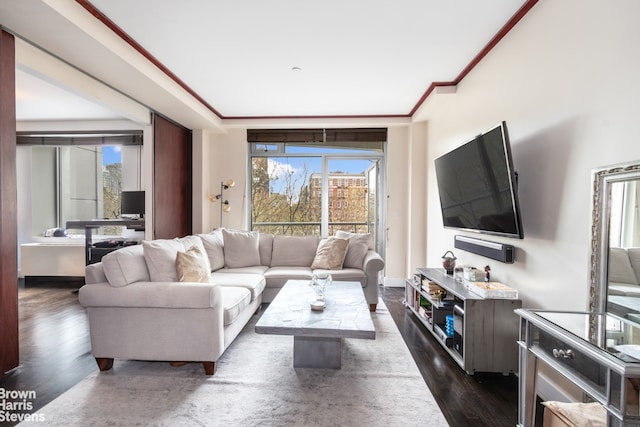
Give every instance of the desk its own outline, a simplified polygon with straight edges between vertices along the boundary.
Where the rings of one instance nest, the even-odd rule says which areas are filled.
[[[98,219],[94,220],[76,220],[66,221],[66,229],[85,229],[85,261],[88,266],[92,260],[92,249],[106,249],[104,248],[93,248],[92,238],[93,230],[97,229],[102,226],[120,226],[130,228],[139,231],[144,231],[144,219]],[[115,247],[108,251],[101,250],[100,257],[106,253],[103,252],[109,252],[120,247]]]
[[[528,427],[535,424],[536,398],[536,380],[538,376],[538,361],[543,362],[582,390],[586,401],[597,401],[607,410],[607,426],[640,425],[640,324],[629,322],[606,313],[562,312],[516,309],[515,313],[520,316],[520,333],[519,348],[520,356],[518,425]]]

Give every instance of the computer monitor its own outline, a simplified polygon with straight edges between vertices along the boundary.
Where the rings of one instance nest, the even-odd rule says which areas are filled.
[[[122,191],[121,196],[121,215],[139,215],[140,218],[143,218],[145,213],[145,191]]]

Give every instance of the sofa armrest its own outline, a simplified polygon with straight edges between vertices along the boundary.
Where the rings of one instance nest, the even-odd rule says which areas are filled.
[[[122,307],[155,308],[199,309],[218,308],[222,311],[221,292],[217,285],[208,283],[166,282],[137,282],[121,287],[113,287],[106,282],[101,283],[87,284],[79,289],[79,303],[85,307]]]
[[[365,256],[363,263],[363,270],[368,277],[376,277],[376,281],[378,272],[384,268],[384,261],[378,253],[373,250],[368,250]]]

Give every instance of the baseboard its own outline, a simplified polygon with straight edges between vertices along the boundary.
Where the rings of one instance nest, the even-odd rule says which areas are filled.
[[[383,282],[383,286],[388,287],[404,287],[405,285],[405,278],[395,278],[385,277]]]

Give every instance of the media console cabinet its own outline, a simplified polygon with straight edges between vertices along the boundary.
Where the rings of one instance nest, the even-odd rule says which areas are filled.
[[[458,282],[450,275],[445,274],[444,269],[430,268],[420,268],[412,279],[407,279],[405,287],[405,304],[465,372],[472,375],[476,372],[495,372],[507,375],[512,372],[517,372],[518,362],[519,317],[513,311],[522,307],[521,299],[508,299],[484,298],[472,292],[462,283]],[[445,290],[447,294],[445,298],[437,298],[429,294],[427,288],[429,282],[433,282]],[[447,316],[453,316],[453,334],[447,334]]]

